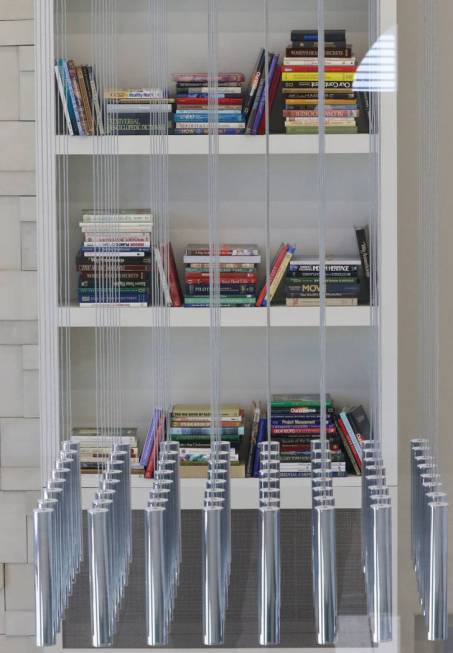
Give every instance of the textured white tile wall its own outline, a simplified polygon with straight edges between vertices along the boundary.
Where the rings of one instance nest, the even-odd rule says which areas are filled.
[[[0,607],[0,653],[27,653],[37,650],[34,643],[34,602],[32,560],[32,510],[37,498],[40,481],[39,468],[38,371],[36,281],[36,230],[34,112],[34,85],[33,0],[0,0],[0,148],[0,286],[0,435],[0,525]]]

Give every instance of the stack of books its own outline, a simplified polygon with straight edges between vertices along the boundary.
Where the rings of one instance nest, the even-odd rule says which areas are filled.
[[[265,70],[265,50],[261,49],[257,62],[254,69],[245,95],[244,106],[244,117],[246,121],[246,134],[265,134],[265,101],[266,97],[265,90],[266,83]],[[275,101],[281,76],[281,68],[278,63],[279,59],[279,55],[272,53],[268,53],[268,65],[269,115]]]
[[[318,32],[314,30],[292,30],[291,35],[291,44],[287,47],[282,69],[282,93],[284,100],[283,114],[287,134],[304,134],[317,133],[319,128],[318,97]],[[325,132],[331,134],[358,133],[359,108],[356,94],[353,90],[353,83],[356,70],[356,61],[351,45],[346,42],[346,30],[325,30]]]
[[[208,77],[207,73],[181,74],[173,75],[176,85],[175,134],[208,134],[208,108],[209,96]],[[245,118],[243,112],[243,87],[244,75],[240,73],[219,73],[217,81],[216,106],[218,122],[215,123],[219,134],[242,134],[245,129]]]
[[[358,304],[361,287],[361,262],[359,258],[331,258],[326,260],[325,272],[326,276],[326,306],[354,306]],[[304,306],[319,306],[319,259],[304,257],[295,257],[290,261],[285,280],[286,305],[291,307]]]
[[[311,449],[312,441],[320,438],[320,402],[319,395],[313,394],[304,395],[291,394],[287,395],[273,395],[271,406],[271,438],[280,443],[281,477],[300,477],[311,476]],[[346,476],[346,464],[336,426],[334,405],[331,397],[327,394],[326,401],[326,433],[332,460],[332,471],[334,476]],[[258,433],[257,443],[267,438],[267,425],[262,426],[263,434]]]
[[[59,58],[55,64],[55,72],[61,105],[69,135],[101,135],[105,133],[102,113],[95,79],[92,66],[86,65],[77,66],[72,59]]]
[[[254,306],[256,302],[257,282],[256,266],[260,263],[261,259],[257,245],[250,245],[222,244],[219,249],[220,301],[221,306]],[[184,255],[185,273],[185,293],[184,306],[189,307],[210,306],[210,272],[209,268],[210,256],[209,244],[189,244]]]
[[[137,429],[129,427],[109,430],[102,428],[98,430],[96,427],[79,427],[72,430],[71,442],[79,443],[80,447],[80,460],[82,473],[96,473],[108,459],[114,443],[128,444],[130,448],[131,472],[139,475],[142,471],[138,457]]]
[[[117,304],[135,306],[148,306],[150,299],[151,248],[151,235],[153,224],[152,216],[146,208],[145,209],[123,210],[115,213],[84,211],[80,226],[84,240],[77,256],[76,267],[79,274],[78,299],[80,306],[87,306],[98,303]]]
[[[171,413],[169,431],[169,437],[180,443],[180,454],[181,476],[187,478],[206,477],[208,464],[211,453],[211,435],[212,429],[211,410],[209,405],[180,405],[174,405]],[[231,464],[231,477],[244,477],[245,471],[245,465],[242,461],[242,445],[245,434],[244,411],[239,405],[221,405],[220,410],[221,440],[230,442],[231,446],[230,464]]]
[[[174,100],[166,97],[162,89],[141,89],[105,89],[104,96],[106,119],[106,130],[108,134],[127,135],[135,135],[164,134],[171,130],[173,126],[172,118]]]

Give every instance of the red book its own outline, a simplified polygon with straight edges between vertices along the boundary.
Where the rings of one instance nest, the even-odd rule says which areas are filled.
[[[247,284],[256,283],[257,278],[255,273],[224,273],[220,272],[220,283],[231,284],[229,283]],[[191,283],[199,284],[200,283],[209,283],[210,279],[210,275],[209,272],[185,272],[185,282],[190,284]]]
[[[272,436],[299,435],[320,435],[320,429],[317,427],[287,427],[277,428],[273,427],[271,430]],[[325,430],[328,435],[335,434],[335,427],[329,427]]]
[[[177,104],[200,105],[208,105],[209,101],[208,98],[182,97],[176,97]],[[216,104],[223,105],[242,105],[242,96],[238,94],[238,97],[228,98],[219,98],[216,100]]]
[[[160,442],[162,438],[163,431],[165,423],[165,417],[161,415],[154,442],[153,447],[151,452],[145,472],[145,478],[149,479],[153,477],[154,473],[155,465],[158,455]]]
[[[169,288],[172,306],[177,307],[181,307],[183,303],[183,296],[180,285],[175,260],[172,244],[168,243],[169,252],[168,257],[169,262],[168,279]]]
[[[271,85],[269,91],[269,115],[271,111],[278,91],[281,76],[282,66],[278,66],[273,77]],[[265,133],[265,113],[264,111],[261,119],[257,133],[261,135]]]
[[[269,281],[269,285],[271,285],[285,256],[288,249],[288,244],[282,243],[275,257],[271,268]],[[256,305],[257,307],[261,306],[266,297],[267,291],[267,286],[265,281],[256,301]]]
[[[307,65],[303,66],[283,66],[283,72],[295,72],[293,73],[302,72],[318,72],[318,66],[316,65],[310,66]],[[325,66],[324,69],[325,72],[356,72],[356,66]]]

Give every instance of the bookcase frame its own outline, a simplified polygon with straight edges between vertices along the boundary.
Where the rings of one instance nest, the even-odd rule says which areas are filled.
[[[59,420],[59,329],[68,327],[67,315],[72,327],[91,329],[95,324],[94,310],[72,307],[69,312],[58,307],[56,168],[57,157],[66,152],[70,156],[91,156],[93,149],[92,137],[67,137],[67,150],[55,130],[56,105],[54,73],[54,0],[35,0],[37,119],[36,129],[37,157],[36,174],[40,345],[39,349],[40,393],[41,470],[43,484],[53,463],[48,452],[56,448],[61,438]],[[397,293],[397,200],[396,93],[383,93],[380,98],[381,130],[380,208],[381,212],[381,262],[378,274],[380,282],[380,359],[382,379],[382,412],[381,417],[384,459],[393,505],[393,557],[396,562],[397,540],[397,465],[398,401],[397,390],[398,368],[397,330],[398,320]],[[319,310],[315,308],[298,309],[276,306],[271,308],[271,328],[303,328],[317,326],[319,322]],[[317,136],[270,135],[270,155],[316,155],[318,148]],[[220,155],[232,157],[263,155],[265,151],[264,136],[220,136]],[[333,327],[351,327],[351,338],[355,327],[366,328],[370,323],[370,309],[366,307],[340,307],[327,309],[327,324]],[[329,135],[326,139],[326,152],[332,155],[369,153],[370,141],[369,135]],[[310,479],[283,479],[282,484],[282,508],[305,508],[310,506]],[[265,327],[266,321],[264,309],[222,309],[222,325],[228,328]],[[169,136],[169,156],[205,156],[208,151],[207,136]],[[232,479],[232,508],[257,509],[257,479]],[[360,508],[360,478],[348,477],[334,482],[337,508]],[[209,327],[209,315],[205,309],[171,309],[171,326],[180,329],[196,329]],[[120,309],[122,328],[151,327],[154,321],[153,307]],[[202,508],[203,480],[185,478],[182,482],[182,509]],[[150,155],[149,137],[122,137],[118,139],[120,156]],[[396,25],[396,0],[384,0],[380,5],[381,33]],[[148,481],[135,476],[132,480],[132,503],[134,509],[142,509],[146,504]],[[90,504],[96,482],[96,476],[83,476],[83,502],[85,509]],[[385,651],[397,651],[398,635],[396,626],[394,641],[380,647]],[[396,573],[394,573],[394,603],[396,607]],[[52,651],[63,650],[61,642]]]

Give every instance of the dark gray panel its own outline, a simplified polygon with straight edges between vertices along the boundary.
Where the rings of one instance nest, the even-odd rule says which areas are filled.
[[[313,618],[311,562],[311,511],[284,510],[281,520],[282,556],[282,647],[316,646],[316,641]],[[226,627],[225,647],[232,648],[258,647],[256,550],[257,534],[257,515],[253,510],[232,511],[232,537],[233,559]],[[360,510],[337,510],[337,554],[339,622],[339,645],[353,647],[370,645],[363,580],[360,565]],[[183,561],[178,595],[169,646],[175,648],[198,648],[202,645],[201,566],[201,513],[197,511],[182,511],[183,539]],[[146,648],[145,621],[143,518],[142,512],[134,511],[134,557],[125,594],[115,646],[119,648]],[[74,588],[64,623],[63,640],[65,648],[90,648],[89,590],[87,565],[85,561]]]

